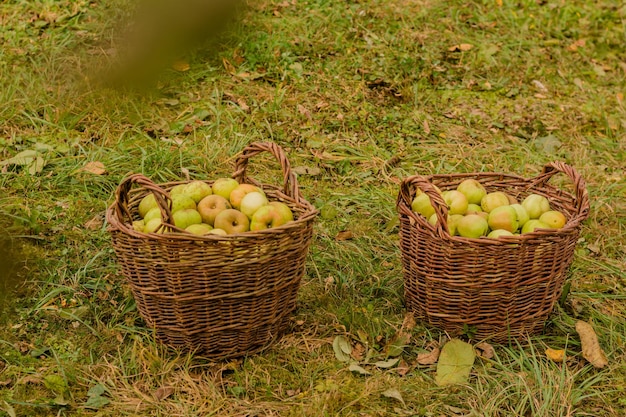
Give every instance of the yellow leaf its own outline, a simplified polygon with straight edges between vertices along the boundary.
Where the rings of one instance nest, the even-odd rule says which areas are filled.
[[[103,163],[99,161],[92,161],[87,163],[84,167],[79,170],[81,171],[88,172],[96,175],[100,175],[105,174],[106,170]]]
[[[563,362],[565,359],[565,350],[560,349],[556,350],[558,349],[547,348],[545,352],[547,357],[551,360],[555,362]]]
[[[190,69],[190,65],[188,62],[181,60],[177,60],[172,64],[172,68],[177,71],[182,72],[188,71]]]
[[[502,7],[503,3],[503,1],[501,0],[496,0],[496,4],[498,7]]]
[[[577,321],[575,327],[580,337],[583,357],[592,364],[595,368],[601,368],[609,364],[605,354],[599,344],[597,336],[592,326],[584,321]]]

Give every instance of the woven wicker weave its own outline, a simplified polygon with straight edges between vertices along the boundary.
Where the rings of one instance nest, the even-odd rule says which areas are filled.
[[[560,162],[553,162],[545,166],[541,174],[531,179],[499,173],[475,173],[408,177],[402,182],[396,204],[400,218],[400,239],[405,288],[405,301],[407,309],[426,322],[453,335],[470,334],[476,339],[487,339],[497,342],[519,338],[541,331],[560,294],[572,259],[582,223],[588,215],[589,203],[584,181],[572,167]],[[533,233],[496,239],[485,238],[473,239],[449,235],[446,223],[447,207],[434,185],[443,190],[454,189],[463,179],[474,178],[484,185],[488,192],[503,191],[521,201],[530,193],[542,194],[549,199],[552,208],[564,212],[568,223],[560,230],[538,230]],[[423,217],[411,211],[411,203],[418,188],[430,195],[438,220],[434,227]],[[573,182],[574,194],[567,192],[547,183],[557,173],[564,173]]]
[[[222,359],[258,352],[276,341],[287,328],[289,316],[295,308],[298,289],[305,270],[305,261],[312,236],[312,229],[317,210],[301,196],[296,178],[282,149],[273,143],[254,143],[245,148],[237,160],[233,177],[241,183],[251,183],[262,187],[270,200],[283,201],[293,210],[295,221],[273,229],[222,236],[214,235],[197,236],[186,233],[171,225],[170,199],[167,191],[182,181],[156,185],[141,174],[131,175],[122,182],[116,191],[115,201],[106,211],[114,249],[123,274],[130,286],[140,313],[147,325],[154,329],[157,338],[173,348],[197,352],[212,359]],[[155,194],[167,226],[165,234],[144,233],[133,230],[131,223],[138,218],[137,209],[140,200],[150,191]],[[246,169],[249,159],[262,152],[269,152],[279,161],[284,176],[282,188],[259,183],[246,175]]]

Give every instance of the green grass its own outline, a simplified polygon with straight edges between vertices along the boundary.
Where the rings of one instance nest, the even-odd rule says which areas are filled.
[[[162,71],[157,88],[146,92],[125,92],[96,87],[97,67],[105,63],[125,1],[100,2],[11,0],[0,5],[0,161],[36,149],[46,163],[41,169],[18,165],[0,166],[0,224],[4,251],[0,271],[12,270],[0,284],[0,416],[26,415],[105,416],[277,415],[286,416],[620,416],[626,412],[625,292],[626,174],[626,61],[625,8],[614,2],[504,2],[383,1],[335,2],[319,0],[250,2],[233,29],[206,48],[184,54],[189,72]],[[138,314],[130,290],[121,277],[103,217],[119,182],[131,172],[140,172],[159,182],[191,178],[212,179],[232,173],[234,158],[249,142],[271,140],[285,148],[292,167],[315,169],[320,173],[297,175],[303,195],[320,210],[291,332],[267,351],[244,359],[218,362],[169,351],[156,342]],[[368,366],[371,375],[361,376],[336,359],[331,342],[340,334],[380,359],[399,331],[405,316],[395,200],[400,179],[413,174],[496,171],[533,177],[551,160],[562,160],[575,167],[586,181],[591,203],[567,282],[569,291],[548,321],[545,332],[515,344],[496,345],[493,359],[477,358],[467,386],[439,387],[434,383],[434,365],[418,365],[416,356],[447,340],[445,334],[418,321],[401,356],[409,371]],[[582,356],[575,320],[592,323],[610,364],[596,370]],[[279,184],[279,168],[269,157],[251,161],[251,174],[263,182]],[[567,361],[559,365],[546,358],[545,348],[566,349]],[[102,162],[107,172],[99,176],[81,170],[88,162]],[[402,395],[403,402],[383,394],[392,388]],[[336,239],[341,231],[352,231],[353,239]],[[555,184],[572,188],[565,179],[555,178]]]

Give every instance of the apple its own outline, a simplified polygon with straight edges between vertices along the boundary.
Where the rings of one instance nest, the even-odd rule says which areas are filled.
[[[187,185],[188,184],[178,184],[174,186],[169,190],[170,197],[175,197],[173,196],[185,194],[185,189]]]
[[[251,218],[250,227],[251,231],[263,230],[278,227],[287,223],[293,219],[290,209],[288,214],[280,208],[280,206],[268,204],[257,209],[253,214]]]
[[[132,226],[133,230],[141,232],[143,232],[145,227],[145,221],[143,220],[136,220],[132,222]]]
[[[505,193],[509,201],[509,205],[518,204],[519,204],[519,202],[516,198],[509,194]]]
[[[437,214],[435,213],[434,213],[428,218],[428,222],[435,227],[438,222]]]
[[[286,204],[282,202],[278,201],[270,201],[268,204],[276,207],[284,218],[288,219],[287,222],[289,221],[293,221],[294,220],[294,216],[292,211],[290,207]]]
[[[196,209],[197,206],[195,201],[190,197],[184,194],[177,194],[172,197],[171,213],[173,214],[177,211],[184,209]]]
[[[518,217],[517,212],[511,205],[505,205],[494,208],[489,214],[488,219],[488,223],[489,227],[493,230],[502,229],[506,230],[512,233],[518,229],[519,225]]]
[[[481,200],[487,193],[485,188],[478,180],[472,179],[465,179],[457,186],[456,190],[464,194],[470,204],[480,204]]]
[[[550,229],[550,226],[549,226],[543,222],[537,219],[530,219],[522,226],[521,233],[523,234],[530,233],[534,231],[539,228],[542,229]]]
[[[228,234],[225,230],[217,228],[214,228],[207,233],[208,234],[213,234],[223,236],[229,235]]]
[[[426,218],[430,218],[435,212],[430,200],[429,196],[425,193],[421,192],[421,193],[417,195],[412,202],[411,207],[413,211],[420,214]]]
[[[183,193],[189,196],[197,203],[207,196],[212,194],[212,186],[207,183],[203,181],[195,180],[188,183],[184,188]]]
[[[543,222],[551,228],[555,229],[559,229],[563,227],[567,223],[567,219],[564,214],[558,211],[554,210],[550,210],[543,213],[538,219]]]
[[[203,222],[213,226],[215,218],[219,212],[228,209],[232,208],[231,204],[227,199],[222,196],[218,194],[212,194],[203,198],[197,205],[197,209],[201,216]]]
[[[516,210],[517,213],[519,226],[520,227],[524,225],[529,219],[529,216],[526,210],[521,204],[518,203],[510,205]]]
[[[445,201],[448,207],[448,214],[465,214],[467,210],[468,206],[468,200],[466,196],[462,192],[455,190],[448,190],[443,192],[444,201]]]
[[[243,213],[250,219],[254,213],[256,211],[263,206],[267,205],[269,202],[265,194],[257,191],[254,191],[249,193],[245,194],[241,200],[239,210]]]
[[[202,223],[202,219],[199,212],[195,209],[188,208],[190,209],[183,209],[179,210],[172,214],[172,220],[175,226],[181,229],[185,229],[189,226],[193,224],[197,224]]]
[[[151,209],[145,214],[145,215],[143,219],[146,224],[149,221],[154,218],[161,218],[161,210],[159,207],[155,207]]]
[[[240,211],[235,209],[227,209],[220,212],[216,217],[214,223],[214,229],[221,229],[225,231],[229,234],[242,233],[248,231],[250,222],[247,216]]]
[[[252,192],[260,192],[264,194],[263,190],[258,187],[251,184],[239,184],[235,189],[231,191],[230,195],[229,200],[234,209],[239,209],[242,200],[245,195]]]
[[[497,207],[510,204],[508,196],[503,192],[497,191],[495,192],[487,193],[481,201],[481,207],[484,211],[488,213]]]
[[[480,205],[475,203],[469,203],[466,212],[466,214],[475,213],[479,213],[483,211]]]
[[[478,238],[487,234],[489,227],[487,221],[482,216],[475,214],[468,214],[459,219],[456,225],[456,229],[458,234],[463,237],[474,238]]]
[[[197,224],[192,224],[185,228],[186,231],[193,234],[198,235],[204,235],[210,232],[213,228],[212,226],[206,223],[195,223]]]
[[[223,197],[228,200],[232,191],[239,186],[238,181],[232,178],[219,178],[213,182],[212,187],[212,193]]]
[[[458,223],[458,221],[464,217],[464,215],[458,214],[454,214],[448,216],[447,222],[449,234],[452,236],[458,235],[457,229]]]
[[[549,211],[550,207],[549,200],[544,196],[535,193],[529,195],[523,200],[521,204],[526,210],[531,220],[532,219],[538,219],[545,212]]]
[[[144,197],[141,200],[138,206],[138,211],[139,215],[143,218],[149,210],[153,208],[158,206],[157,202],[153,193],[149,193]]]
[[[162,221],[160,217],[159,218],[155,218],[146,223],[144,227],[144,232],[147,233],[163,233],[163,229],[162,229],[157,232],[157,229],[162,225]]]
[[[500,237],[501,236],[514,236],[514,234],[507,230],[503,229],[495,229],[490,232],[487,236],[488,238],[492,238],[496,239]]]

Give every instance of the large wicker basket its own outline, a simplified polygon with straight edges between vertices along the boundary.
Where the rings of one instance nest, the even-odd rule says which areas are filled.
[[[561,292],[579,237],[581,225],[588,215],[589,201],[584,181],[572,167],[560,162],[546,164],[540,176],[530,179],[499,173],[475,173],[425,176],[415,175],[403,180],[397,200],[397,207],[400,219],[400,242],[404,276],[406,308],[424,321],[453,335],[467,334],[476,339],[487,339],[497,342],[520,338],[541,331]],[[568,219],[565,226],[558,230],[541,229],[529,234],[493,239],[487,238],[473,239],[450,235],[446,226],[447,207],[434,185],[443,190],[454,189],[463,179],[475,178],[486,187],[488,192],[503,191],[522,201],[530,192],[546,196],[554,209],[562,211]],[[410,210],[417,188],[428,194],[435,209],[438,221],[433,227],[426,219]],[[573,182],[574,194],[547,183],[557,173],[564,173]]]
[[[293,210],[295,221],[276,228],[225,236],[211,235],[198,236],[183,232],[172,225],[168,190],[184,181],[156,185],[143,175],[135,174],[125,179],[116,190],[115,201],[106,211],[114,249],[122,272],[130,286],[140,314],[147,324],[154,329],[156,337],[169,346],[184,351],[193,351],[213,359],[221,359],[259,352],[274,343],[288,327],[290,314],[295,310],[297,294],[305,269],[305,262],[312,236],[313,223],[318,211],[300,193],[296,178],[282,149],[274,143],[254,143],[245,148],[237,160],[233,177],[241,183],[251,183],[262,187],[270,200],[280,200]],[[130,223],[138,218],[137,209],[140,200],[150,191],[154,194],[161,208],[167,227],[164,234],[136,232]],[[270,152],[281,165],[283,176],[282,187],[262,184],[247,176],[246,169],[249,159],[262,152]]]

